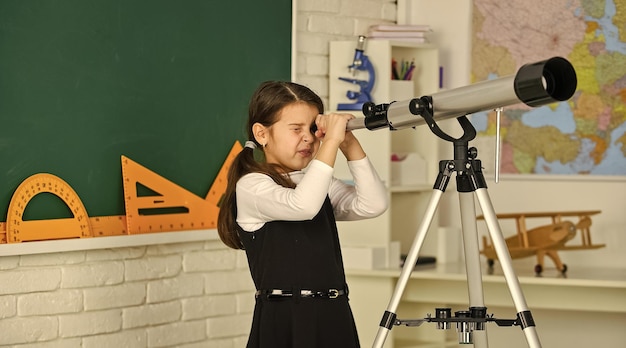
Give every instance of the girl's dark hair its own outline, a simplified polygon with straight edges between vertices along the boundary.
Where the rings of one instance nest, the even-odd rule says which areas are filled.
[[[255,150],[245,146],[231,164],[228,174],[227,188],[220,205],[217,228],[221,240],[229,247],[235,249],[244,249],[237,231],[236,220],[237,213],[235,188],[238,180],[247,173],[258,172],[268,175],[277,183],[285,187],[295,187],[295,184],[276,167],[261,160],[255,160],[254,151],[263,151],[259,148]],[[268,81],[263,83],[256,89],[250,101],[247,125],[247,139],[254,142],[259,147],[254,138],[252,127],[255,123],[260,123],[267,128],[278,121],[278,115],[285,106],[298,102],[304,102],[317,108],[320,114],[324,113],[323,103],[319,96],[307,87],[292,82],[280,81]]]

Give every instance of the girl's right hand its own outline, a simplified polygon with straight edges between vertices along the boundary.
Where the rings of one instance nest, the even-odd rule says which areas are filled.
[[[338,145],[343,142],[345,138],[347,124],[349,120],[355,118],[352,114],[344,114],[332,113],[325,115],[318,115],[315,122],[317,127],[315,134],[320,140],[325,141],[336,140]]]

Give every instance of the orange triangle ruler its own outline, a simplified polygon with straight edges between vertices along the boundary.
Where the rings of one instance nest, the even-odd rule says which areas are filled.
[[[234,158],[243,148],[239,142],[235,142],[217,177],[207,195],[204,199],[192,193],[135,162],[126,156],[122,156],[122,170],[126,216],[127,232],[131,234],[217,228],[218,202],[225,191],[228,169]],[[138,184],[144,186],[154,192],[154,195],[138,195]]]

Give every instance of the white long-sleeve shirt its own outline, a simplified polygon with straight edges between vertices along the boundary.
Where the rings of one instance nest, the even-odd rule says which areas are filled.
[[[245,231],[252,232],[258,230],[267,222],[276,220],[295,221],[313,219],[319,211],[327,195],[330,199],[334,210],[336,220],[356,220],[375,217],[383,213],[387,208],[387,192],[384,185],[367,157],[360,160],[348,161],[348,166],[354,180],[354,185],[347,184],[333,176],[333,168],[318,160],[313,160],[308,167],[303,170],[290,173],[290,178],[297,184],[296,188],[288,188],[278,185],[267,175],[260,173],[251,173],[244,176],[237,182],[236,192],[237,204],[237,222]]]

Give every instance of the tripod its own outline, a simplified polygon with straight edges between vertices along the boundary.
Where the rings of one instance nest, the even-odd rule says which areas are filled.
[[[535,329],[535,324],[527,305],[518,280],[512,267],[512,261],[487,191],[487,186],[481,168],[481,161],[477,159],[477,149],[468,147],[468,142],[476,137],[476,131],[465,115],[457,119],[464,132],[460,138],[453,138],[439,128],[428,110],[421,109],[420,113],[429,125],[432,132],[442,139],[454,143],[454,160],[440,160],[438,176],[433,187],[433,193],[427,205],[424,217],[418,228],[416,235],[387,308],[383,315],[373,346],[375,348],[382,348],[387,335],[394,325],[418,326],[425,322],[436,322],[438,329],[448,329],[451,323],[455,323],[459,336],[459,343],[468,344],[475,343],[476,347],[486,348],[488,344],[485,328],[485,322],[494,322],[499,326],[520,326],[523,331],[529,347],[534,348],[542,347]],[[452,317],[450,308],[437,308],[435,317],[420,319],[401,320],[396,318],[396,311],[407,283],[414,268],[420,251],[440,200],[454,171],[456,174],[460,206],[467,279],[470,306],[468,311],[459,311]],[[484,304],[474,200],[475,194],[481,207],[498,258],[502,266],[505,278],[517,312],[517,319],[496,319],[486,314],[486,308]]]

